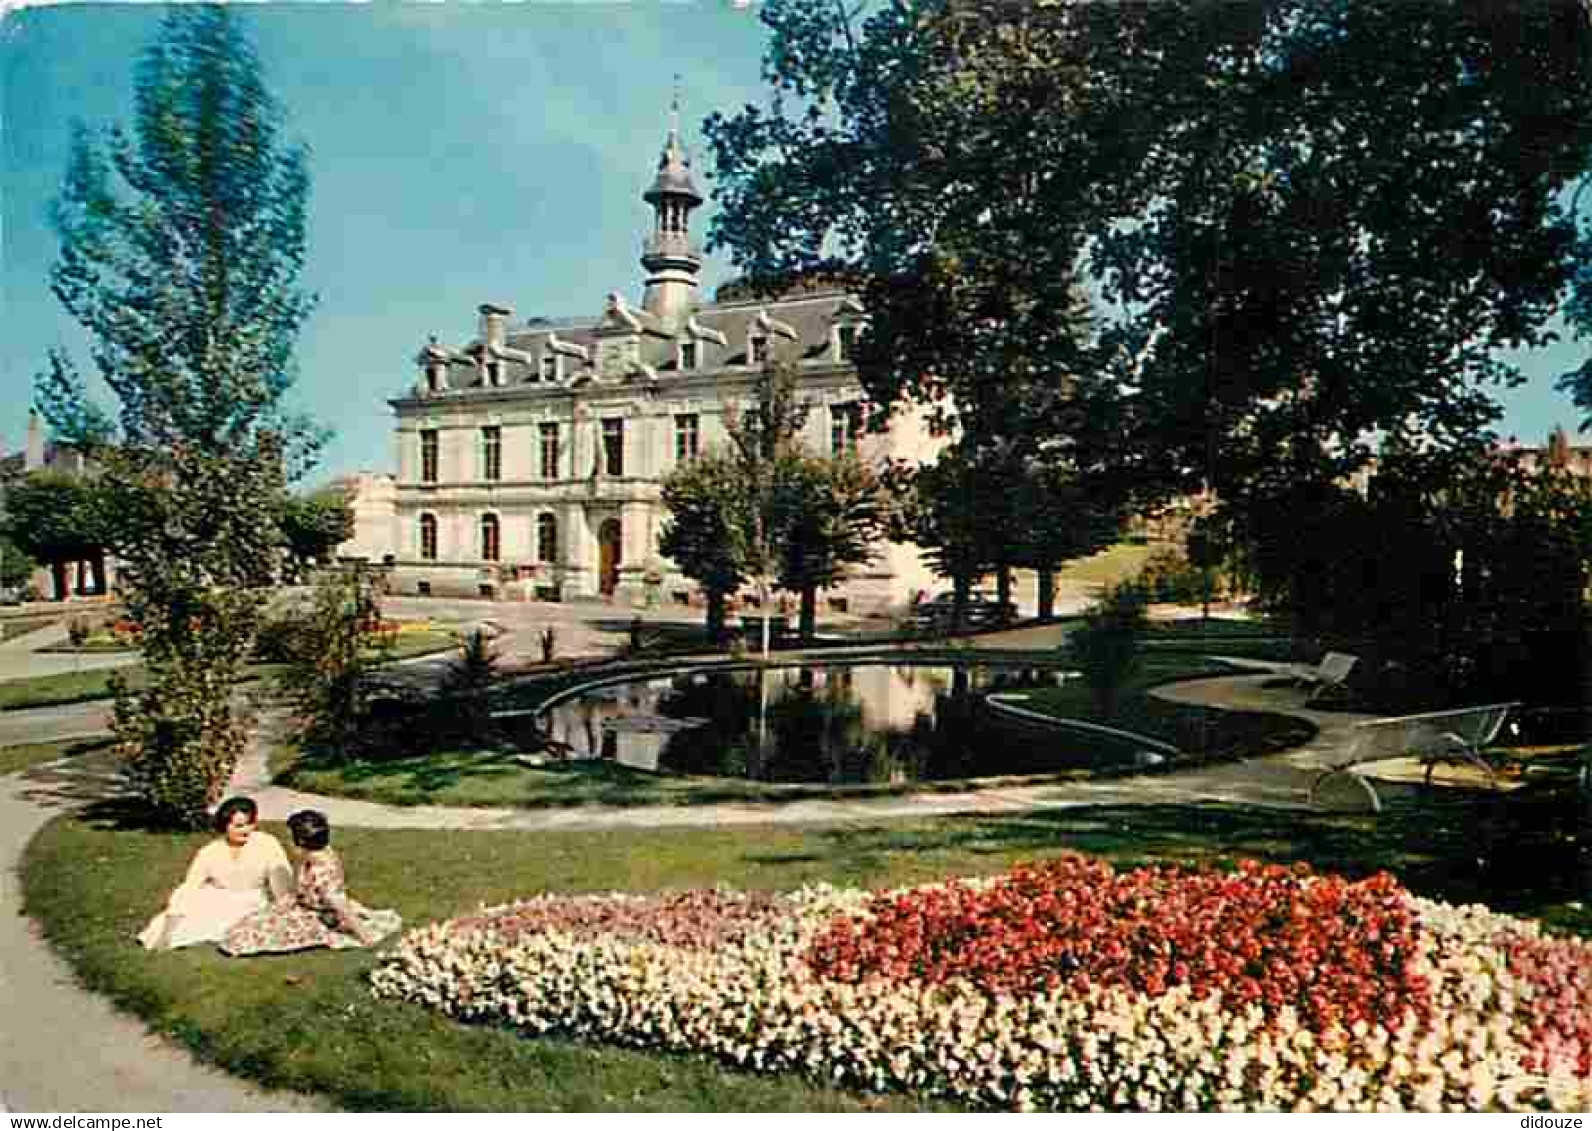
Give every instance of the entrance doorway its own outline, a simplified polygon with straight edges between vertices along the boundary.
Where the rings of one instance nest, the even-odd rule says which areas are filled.
[[[622,532],[620,520],[616,518],[606,519],[600,526],[598,535],[599,549],[599,591],[604,596],[612,596],[617,589],[621,552],[621,538]]]

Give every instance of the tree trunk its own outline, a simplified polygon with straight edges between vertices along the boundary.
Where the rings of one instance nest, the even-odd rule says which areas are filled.
[[[97,595],[103,595],[109,592],[106,580],[106,562],[104,553],[98,553],[91,559],[92,583],[92,591]]]
[[[816,611],[817,585],[813,583],[803,584],[800,595],[799,632],[802,640],[811,640],[816,631]]]
[[[971,575],[960,571],[953,579],[953,604],[951,628],[952,633],[960,631],[966,623],[970,592],[972,585]]]
[[[1038,593],[1038,616],[1041,621],[1051,621],[1054,617],[1055,591],[1055,571],[1053,567],[1047,565],[1037,568]]]
[[[1011,600],[1012,578],[1010,565],[1004,562],[998,566],[996,573],[998,612],[997,610],[997,620],[1007,620],[1007,611],[1011,606]]]
[[[716,644],[723,638],[725,626],[725,594],[721,591],[709,588],[706,592],[707,604],[707,632],[710,643]]]
[[[50,564],[53,586],[53,599],[57,601],[65,601],[70,593],[67,562],[57,561]]]

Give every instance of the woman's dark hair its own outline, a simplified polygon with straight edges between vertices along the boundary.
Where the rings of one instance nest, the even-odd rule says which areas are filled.
[[[224,800],[213,815],[213,828],[217,833],[224,834],[230,825],[234,816],[241,813],[247,817],[250,823],[256,823],[258,819],[258,809],[256,803],[250,798],[235,796]]]
[[[310,852],[325,848],[330,841],[330,829],[328,821],[324,814],[313,810],[305,810],[292,814],[286,822],[295,845]]]

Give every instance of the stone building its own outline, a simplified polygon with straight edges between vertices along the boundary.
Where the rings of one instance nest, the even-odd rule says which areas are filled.
[[[657,550],[665,518],[660,482],[673,468],[726,439],[725,410],[745,403],[758,375],[771,361],[794,362],[808,415],[802,440],[814,452],[856,447],[864,459],[931,459],[935,445],[918,415],[898,412],[887,433],[866,433],[863,395],[848,355],[866,314],[855,298],[841,291],[813,291],[771,301],[702,302],[698,292],[703,257],[691,234],[691,213],[703,202],[676,124],[667,135],[654,180],[643,194],[655,220],[642,242],[643,291],[639,305],[611,292],[598,317],[571,321],[520,321],[506,305],[482,304],[476,339],[460,346],[427,343],[417,355],[418,379],[410,392],[389,402],[396,414],[397,473],[392,495],[391,546],[395,592],[504,597],[606,598],[628,603],[689,600],[697,590]],[[869,611],[905,601],[914,590],[934,583],[915,546],[881,545],[876,560],[827,595],[832,608]]]

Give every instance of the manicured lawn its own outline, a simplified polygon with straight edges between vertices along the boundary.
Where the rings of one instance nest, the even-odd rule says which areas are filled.
[[[1058,581],[1110,586],[1135,577],[1156,550],[1150,545],[1127,543],[1119,543],[1089,557],[1070,563],[1057,572]]]
[[[109,676],[117,672],[125,673],[136,687],[143,678],[142,666],[134,664],[118,668],[103,668],[10,680],[0,681],[0,711],[61,705],[110,698]],[[450,633],[437,631],[404,634],[388,654],[393,661],[444,652],[457,646],[457,639]],[[281,670],[281,665],[272,663],[252,663],[245,667],[244,681],[269,678]]]
[[[63,614],[51,613],[47,614],[37,614],[0,618],[0,641],[8,640],[43,628],[61,619]]]
[[[136,686],[143,679],[143,669],[136,664],[118,668],[103,668],[10,680],[0,681],[0,710],[14,710],[67,704],[109,698],[112,694],[108,682],[111,675],[118,672],[125,674]]]
[[[1542,797],[1510,799],[1510,834],[1485,871],[1475,867],[1477,834],[1491,799],[1447,793],[1423,800],[1394,798],[1381,818],[1252,811],[1229,806],[1105,807],[1014,815],[826,827],[538,832],[337,830],[355,896],[374,906],[395,906],[411,925],[446,918],[486,904],[544,892],[637,891],[716,885],[782,891],[815,881],[880,888],[1000,870],[1016,860],[1047,858],[1069,849],[1101,854],[1121,864],[1158,860],[1221,864],[1238,857],[1307,862],[1356,876],[1387,867],[1419,894],[1545,917],[1568,929],[1592,935],[1592,913],[1582,904],[1559,810]],[[212,1061],[265,1083],[324,1093],[343,1106],[374,1109],[549,1110],[675,1110],[911,1108],[912,1098],[849,1095],[793,1078],[765,1078],[733,1072],[691,1058],[596,1047],[453,1024],[422,1008],[373,1000],[364,979],[375,959],[360,951],[230,961],[205,948],[149,956],[130,941],[205,838],[151,833],[130,827],[114,809],[56,820],[32,843],[24,867],[26,906],[86,982]]]
[[[0,747],[0,775],[22,772],[35,766],[62,758],[78,756],[104,750],[112,740],[108,735],[86,738],[74,738],[42,743],[31,743]]]

